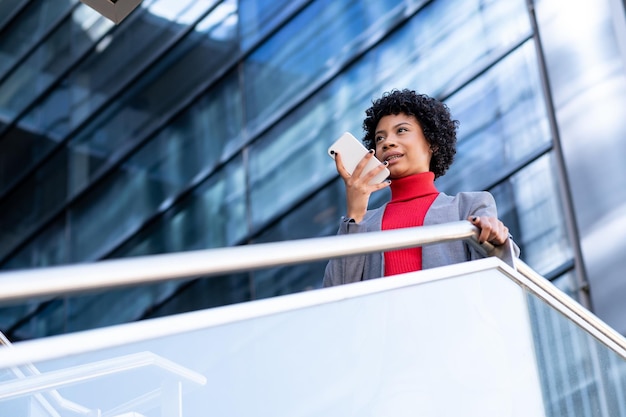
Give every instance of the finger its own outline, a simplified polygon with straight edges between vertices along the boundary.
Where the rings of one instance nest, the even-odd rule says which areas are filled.
[[[365,174],[364,174],[362,178],[368,183],[386,168],[388,164],[389,163],[385,161],[385,162],[377,166],[369,171]]]
[[[372,191],[377,191],[390,186],[391,182],[392,181],[388,179],[386,180],[381,182],[373,185],[374,190]]]
[[[491,226],[489,223],[489,217],[472,216],[469,220],[476,226],[479,228],[479,232],[478,239],[479,243],[481,244],[489,240],[490,235],[492,231]]]
[[[335,158],[334,157],[337,172],[344,180],[350,177],[350,175],[346,168],[345,170],[341,156],[339,152],[334,152]]]
[[[370,159],[374,156],[374,151],[372,148],[359,162],[355,168],[355,169],[352,175],[359,177],[361,176]]]

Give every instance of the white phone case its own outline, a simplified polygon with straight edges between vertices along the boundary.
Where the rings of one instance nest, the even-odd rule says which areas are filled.
[[[337,152],[341,154],[343,164],[346,170],[351,174],[362,159],[368,152],[367,148],[349,132],[344,132],[328,149],[328,154],[334,159],[334,152]],[[370,184],[375,184],[384,181],[390,174],[389,170],[385,167],[383,171],[376,175],[370,182]],[[366,166],[364,172],[366,173],[382,164],[379,160],[374,157],[372,157]]]

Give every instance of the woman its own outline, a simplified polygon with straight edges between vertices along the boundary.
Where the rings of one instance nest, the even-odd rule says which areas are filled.
[[[456,133],[458,121],[452,120],[447,106],[435,99],[408,89],[386,92],[367,110],[363,126],[365,133],[363,141],[370,151],[357,166],[351,176],[344,168],[340,153],[335,154],[336,168],[346,187],[347,213],[342,219],[338,234],[358,233],[443,223],[467,219],[480,229],[479,242],[489,242],[495,246],[512,244],[518,254],[518,249],[510,239],[508,229],[497,217],[495,201],[489,192],[464,192],[452,197],[437,191],[433,181],[444,174],[452,162],[456,151]],[[436,267],[477,258],[481,256],[463,242],[458,241],[393,251],[353,256],[331,260],[326,267],[324,286],[331,286]],[[387,187],[391,187],[391,200],[379,209],[367,210],[370,194]],[[378,184],[369,184],[370,180],[385,167],[391,172],[388,180]],[[365,174],[362,169],[373,156],[385,164]]]

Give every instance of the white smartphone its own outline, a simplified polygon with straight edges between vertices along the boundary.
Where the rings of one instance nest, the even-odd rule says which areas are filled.
[[[334,159],[334,153],[337,152],[341,154],[343,164],[346,170],[351,174],[362,159],[368,152],[367,148],[349,132],[344,132],[328,149],[328,154]],[[370,184],[374,184],[379,183],[387,179],[390,174],[389,170],[386,167],[370,181]],[[379,160],[372,156],[364,170],[365,174],[366,173],[382,164]]]

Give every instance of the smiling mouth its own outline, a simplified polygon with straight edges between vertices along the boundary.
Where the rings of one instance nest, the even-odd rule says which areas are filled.
[[[391,161],[399,158],[403,156],[401,155],[392,155],[390,156],[386,158],[385,157],[385,161],[389,162]]]

